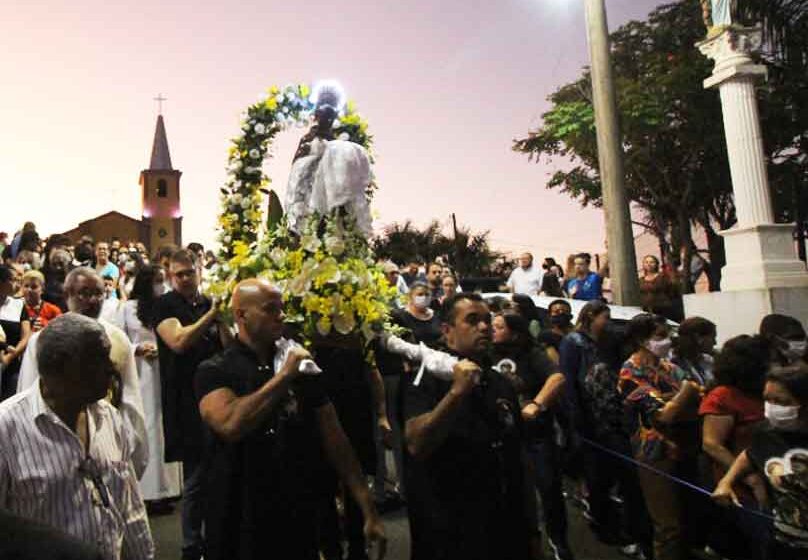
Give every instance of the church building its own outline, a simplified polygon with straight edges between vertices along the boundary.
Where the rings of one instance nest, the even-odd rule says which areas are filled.
[[[133,242],[142,242],[152,254],[162,245],[171,244],[182,246],[182,217],[180,201],[180,183],[181,171],[173,169],[171,161],[163,115],[159,114],[157,120],[149,168],[141,171],[139,183],[141,188],[142,202],[141,219],[136,219],[116,211],[112,211],[82,222],[75,228],[64,233],[75,243],[84,235],[89,235],[95,240],[110,240],[116,237],[124,243]]]

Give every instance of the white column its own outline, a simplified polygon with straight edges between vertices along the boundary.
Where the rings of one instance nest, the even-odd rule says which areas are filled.
[[[703,54],[715,61],[713,73],[704,83],[705,88],[717,88],[720,93],[727,147],[738,221],[737,227],[723,232],[728,263],[723,270],[722,289],[726,291],[808,286],[808,275],[802,262],[797,259],[792,234],[793,226],[786,224],[775,224],[770,194],[758,108],[755,93],[755,83],[766,76],[766,67],[754,63],[751,56],[761,46],[761,29],[730,26],[697,45]]]
[[[729,160],[739,227],[773,223],[774,217],[772,209],[765,161],[754,86],[754,77],[747,74],[739,74],[719,86],[722,103],[724,124],[727,139]]]
[[[699,45],[701,52],[716,62],[713,74],[704,84],[706,88],[718,88],[721,96],[724,125],[739,228],[774,223],[774,218],[770,198],[758,108],[755,92],[755,82],[766,75],[766,67],[752,63],[751,53],[760,47],[761,33],[759,29],[730,28]]]

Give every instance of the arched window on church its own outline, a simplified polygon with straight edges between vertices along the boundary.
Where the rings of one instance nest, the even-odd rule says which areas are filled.
[[[158,197],[163,198],[167,197],[167,184],[164,179],[160,179],[157,183],[157,187],[156,191]]]

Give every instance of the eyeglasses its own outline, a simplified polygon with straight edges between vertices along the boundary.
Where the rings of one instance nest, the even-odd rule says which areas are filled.
[[[74,293],[79,298],[84,300],[97,299],[103,299],[106,293],[102,290],[86,288]]]

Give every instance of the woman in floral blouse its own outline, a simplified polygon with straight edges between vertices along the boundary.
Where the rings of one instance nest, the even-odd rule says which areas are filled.
[[[618,387],[628,414],[633,453],[636,460],[666,473],[681,474],[696,458],[699,450],[697,414],[701,388],[689,378],[688,374],[667,359],[672,345],[668,324],[662,316],[643,314],[635,317],[628,323],[627,334],[634,351],[621,369]],[[682,516],[684,508],[676,484],[647,469],[639,468],[639,476],[645,499],[654,527],[654,555],[657,560],[682,560],[685,556]]]

